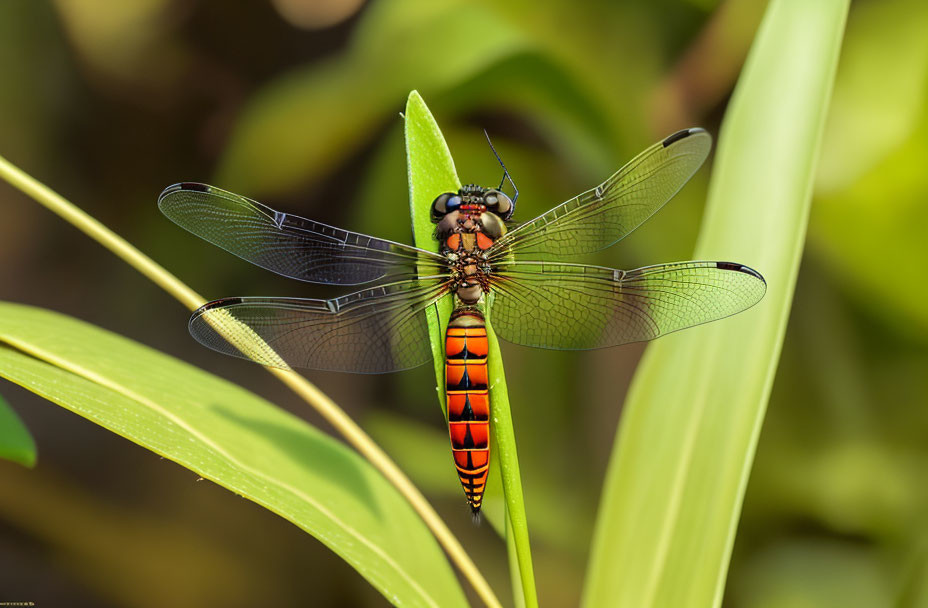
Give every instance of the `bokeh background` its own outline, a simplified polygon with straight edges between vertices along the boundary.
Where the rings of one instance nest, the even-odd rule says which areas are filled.
[[[197,1],[3,0],[0,4],[0,153],[72,200],[209,297],[236,295],[330,296],[340,291],[283,280],[192,237],[159,215],[154,200],[166,185],[185,180],[210,182],[293,213],[388,238],[410,242],[401,112],[410,89],[420,90],[446,134],[463,181],[498,181],[498,168],[482,137],[487,128],[521,189],[518,217],[528,219],[606,177],[635,153],[678,128],[700,125],[715,133],[766,2],[759,0],[642,0],[637,2],[356,0]],[[853,2],[816,183],[808,239],[787,336],[740,523],[725,598],[728,607],[915,605],[928,575],[928,245],[928,4],[921,0],[860,0]],[[40,446],[35,470],[0,461],[0,601],[33,601],[40,606],[384,606],[387,601],[317,541],[265,510],[4,381],[0,392],[24,418]],[[635,345],[590,353],[554,353],[503,345],[543,605],[577,605],[600,489],[628,384],[644,347]],[[317,415],[257,367],[208,352],[189,339],[181,306],[109,253],[5,184],[0,184],[0,298],[61,311],[141,341],[241,383],[327,430]],[[509,585],[503,544],[489,526],[473,527],[448,459],[431,368],[372,378],[318,372],[306,374],[370,430],[421,485],[505,599]],[[691,257],[711,171],[707,167],[655,218],[595,262],[624,268]]]

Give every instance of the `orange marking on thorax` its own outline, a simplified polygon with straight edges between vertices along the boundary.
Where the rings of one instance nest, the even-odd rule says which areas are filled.
[[[452,251],[456,251],[459,249],[461,241],[461,235],[458,233],[453,233],[447,238],[446,243],[447,247]]]
[[[493,244],[493,240],[488,237],[482,232],[478,232],[476,235],[476,243],[478,248],[482,250],[486,250],[490,248]]]

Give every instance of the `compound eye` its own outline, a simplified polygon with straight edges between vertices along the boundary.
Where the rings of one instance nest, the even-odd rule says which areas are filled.
[[[437,222],[448,213],[457,210],[461,204],[461,197],[454,193],[443,193],[433,201],[431,209],[431,218],[433,222]]]
[[[484,196],[484,200],[488,210],[502,218],[503,220],[507,220],[511,217],[514,208],[511,199],[503,192],[494,189],[488,191]]]

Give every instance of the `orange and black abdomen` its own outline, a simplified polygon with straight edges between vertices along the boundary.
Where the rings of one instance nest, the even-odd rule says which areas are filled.
[[[488,344],[484,318],[479,311],[471,309],[455,310],[446,332],[446,379],[448,422],[454,460],[460,480],[469,504],[476,513],[480,508],[486,483],[489,465],[489,405],[487,364]]]

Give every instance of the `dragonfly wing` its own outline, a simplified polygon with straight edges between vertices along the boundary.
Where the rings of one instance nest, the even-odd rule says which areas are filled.
[[[739,263],[691,261],[645,267],[629,271],[575,264],[536,262],[514,262],[504,265],[491,278],[493,298],[490,309],[491,327],[505,340],[523,345],[553,349],[573,350],[592,349],[654,339],[665,334],[732,315],[751,307],[762,298],[767,285],[759,273]]]
[[[513,229],[495,242],[487,257],[498,262],[511,254],[529,259],[556,260],[564,256],[595,252],[616,243],[637,228],[679,191],[704,162],[711,148],[711,136],[702,129],[692,128],[678,132],[644,151],[600,185],[557,206],[546,213]]]
[[[315,283],[353,285],[385,278],[399,279],[433,274],[446,267],[446,260],[437,254],[406,245],[344,230],[301,217],[277,211],[250,199],[208,185],[193,183],[180,183],[167,188],[159,197],[159,208],[168,218],[192,233],[248,261],[273,272],[292,278]]]
[[[412,368],[430,360],[432,356],[425,310],[448,293],[448,283],[436,278],[432,280],[408,280],[375,287],[330,300],[256,297],[227,298],[208,303],[194,313],[189,323],[189,329],[194,338],[208,347],[222,353],[252,360],[264,365],[283,368],[292,367],[361,373],[381,373]]]

